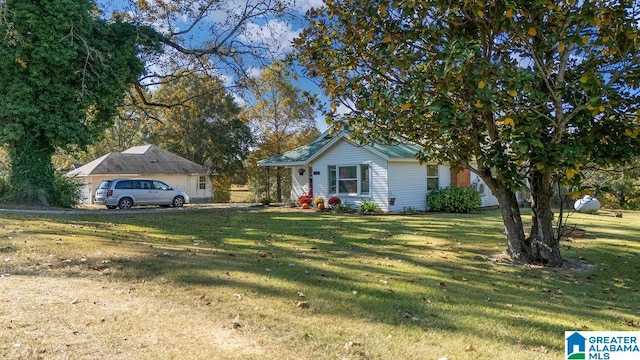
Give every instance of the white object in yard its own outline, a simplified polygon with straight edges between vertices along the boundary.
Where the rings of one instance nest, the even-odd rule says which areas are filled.
[[[581,199],[577,200],[574,204],[574,208],[577,212],[582,213],[594,213],[599,210],[600,206],[600,202],[595,198],[587,195]]]

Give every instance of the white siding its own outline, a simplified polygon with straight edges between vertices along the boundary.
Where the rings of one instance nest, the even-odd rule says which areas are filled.
[[[298,198],[303,195],[307,195],[309,192],[309,182],[310,170],[306,165],[301,167],[293,167],[291,173],[292,178],[291,197],[291,201],[297,201]],[[304,169],[303,175],[298,174],[300,169]]]
[[[390,162],[389,169],[389,194],[390,198],[395,198],[395,204],[390,207],[389,211],[404,211],[410,207],[422,211],[426,210],[427,182],[427,176],[426,165],[420,165],[418,161],[413,162]],[[438,165],[438,188],[444,188],[450,186],[451,182],[451,173],[450,166],[446,165]]]
[[[313,161],[312,167],[315,174],[313,177],[313,190],[314,196],[321,196],[327,200],[332,196],[339,196],[343,203],[348,203],[358,205],[364,199],[376,202],[380,207],[382,211],[388,211],[387,168],[387,161],[371,152],[363,147],[355,146],[344,140],[340,140],[334,146]],[[355,165],[365,164],[369,165],[371,179],[369,196],[349,196],[342,194],[329,194],[328,167],[333,165],[340,166],[355,166]]]
[[[416,161],[414,162],[390,162],[389,167],[389,198],[395,198],[394,206],[390,206],[389,211],[403,211],[410,207],[422,211],[426,209],[426,191],[427,187],[426,172],[426,166],[421,165]]]
[[[481,206],[483,207],[498,206],[498,201],[484,181],[475,173],[471,172],[471,177],[470,182],[472,187],[473,187],[480,193],[481,201]]]

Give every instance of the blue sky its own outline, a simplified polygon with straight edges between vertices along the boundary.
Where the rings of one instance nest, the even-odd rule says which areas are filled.
[[[222,38],[229,34],[237,22],[235,18],[248,6],[255,6],[264,2],[259,0],[222,0],[216,4],[217,8],[207,13],[197,26],[190,28],[192,21],[197,15],[197,11],[188,16],[176,13],[166,19],[159,19],[148,16],[133,4],[142,0],[96,0],[101,10],[108,16],[115,10],[123,11],[135,17],[139,21],[152,26],[164,33],[190,30],[181,35],[182,44],[189,47],[197,47],[205,41]],[[277,18],[267,15],[261,15],[253,17],[248,21],[243,31],[234,35],[234,39],[242,43],[263,47],[264,51],[261,55],[268,54],[275,59],[281,59],[292,50],[292,41],[299,33],[304,25],[303,16],[308,9],[322,5],[322,0],[307,0],[297,1],[288,2],[288,7],[293,9],[290,15],[282,18]],[[325,100],[322,91],[311,81],[298,74],[298,80],[293,82],[297,86],[313,94],[317,94],[321,100]],[[205,0],[182,0],[176,1],[164,0],[164,4],[188,5],[187,9],[197,9],[199,5],[210,2]],[[252,76],[258,76],[265,63],[259,63],[247,58],[248,63],[245,67]],[[220,75],[229,86],[234,82],[234,75],[221,64],[218,68]],[[319,112],[316,116],[316,123],[321,132],[327,128],[324,118]],[[175,56],[167,55],[162,61],[178,61]],[[158,0],[145,0],[152,6]],[[268,0],[271,4],[275,1]]]

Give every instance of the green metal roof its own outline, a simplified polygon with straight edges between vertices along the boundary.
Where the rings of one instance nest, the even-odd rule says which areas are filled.
[[[278,154],[258,162],[258,166],[272,166],[303,165],[315,154],[319,151],[326,145],[333,140],[333,136],[327,136],[323,137],[320,137],[309,144],[280,154]]]
[[[420,147],[416,145],[412,144],[392,144],[372,143],[368,145],[377,151],[381,153],[389,159],[415,159],[415,155],[420,151]]]
[[[313,157],[321,152],[330,143],[338,138],[342,138],[347,141],[352,142],[348,137],[348,133],[343,132],[334,135],[324,134],[309,144],[262,160],[258,162],[258,166],[297,166],[307,164]],[[420,149],[417,145],[411,144],[393,144],[371,143],[364,146],[388,159],[414,159]]]

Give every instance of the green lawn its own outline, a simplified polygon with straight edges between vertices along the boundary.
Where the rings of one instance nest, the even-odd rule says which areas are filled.
[[[574,265],[563,269],[513,266],[501,256],[506,247],[498,210],[469,215],[433,214],[412,216],[336,214],[290,209],[249,210],[180,210],[141,214],[32,215],[0,212],[0,358],[87,358],[318,359],[561,359],[564,354],[564,330],[635,330],[639,327],[640,212],[625,212],[622,219],[605,210],[593,215],[574,214],[568,222],[586,230],[586,238],[563,241],[562,254]]]

